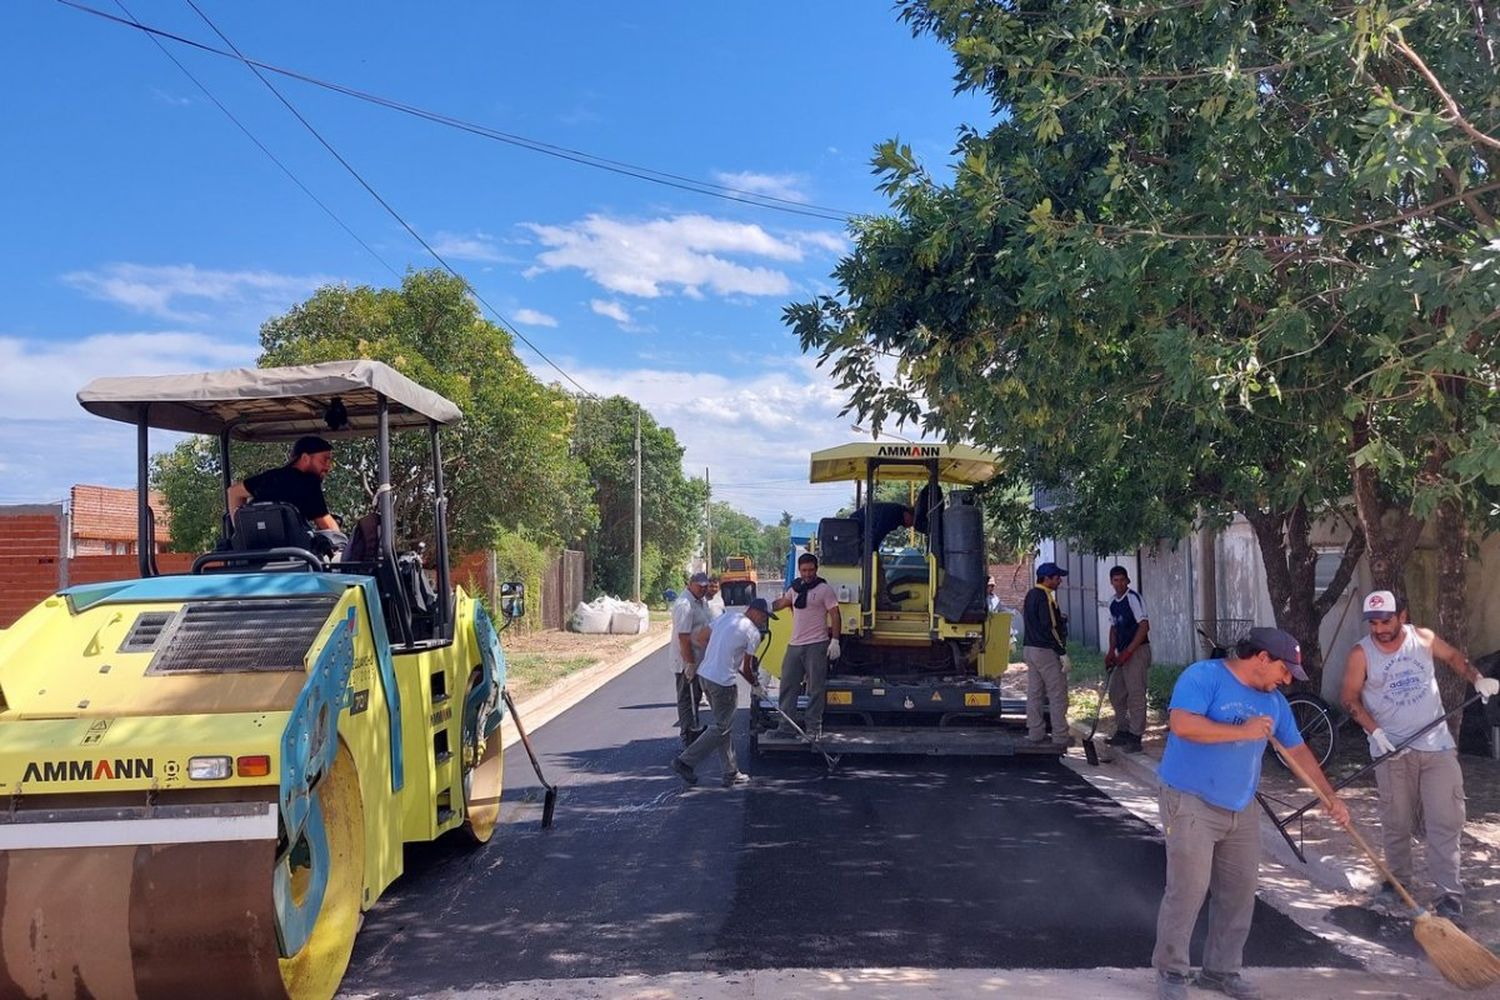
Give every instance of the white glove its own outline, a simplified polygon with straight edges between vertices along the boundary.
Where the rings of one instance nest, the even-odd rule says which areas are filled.
[[[1368,742],[1372,758],[1385,756],[1396,752],[1396,746],[1382,728],[1377,728],[1368,735]]]
[[[1474,688],[1481,698],[1482,703],[1487,703],[1490,697],[1500,694],[1500,681],[1494,678],[1481,676],[1473,682]]]
[[[1071,659],[1069,655],[1064,653],[1060,655],[1061,666],[1065,673],[1071,673]]]
[[[837,661],[841,655],[841,648],[839,638],[835,637],[829,640],[827,651],[827,657],[829,661]]]

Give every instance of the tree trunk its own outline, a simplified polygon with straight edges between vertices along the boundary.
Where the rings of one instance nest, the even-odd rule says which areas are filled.
[[[1438,553],[1437,584],[1437,622],[1435,628],[1437,635],[1459,650],[1466,650],[1468,638],[1467,601],[1465,571],[1469,538],[1469,527],[1460,498],[1450,498],[1441,503],[1437,511],[1436,526]],[[1468,682],[1439,662],[1435,669],[1444,709],[1456,708],[1468,693]],[[1463,717],[1459,715],[1449,719],[1449,727],[1457,740]]]
[[[1388,503],[1381,495],[1376,470],[1371,466],[1350,463],[1356,510],[1366,541],[1373,588],[1390,590],[1403,602],[1406,596],[1404,579],[1406,563],[1416,546],[1420,533],[1420,525],[1407,506]],[[1362,419],[1356,423],[1354,438],[1355,451],[1369,441],[1367,429]]]
[[[1296,638],[1301,648],[1303,666],[1314,689],[1318,690],[1321,684],[1323,665],[1319,634],[1321,615],[1314,615],[1315,570],[1317,554],[1310,541],[1310,521],[1305,504],[1299,500],[1290,510],[1275,513],[1259,511],[1245,513],[1255,533],[1266,574],[1267,584],[1276,624]]]

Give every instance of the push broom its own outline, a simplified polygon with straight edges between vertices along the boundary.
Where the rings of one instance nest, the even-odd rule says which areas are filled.
[[[1438,916],[1419,906],[1354,826],[1352,820],[1344,824],[1345,830],[1414,913],[1413,928],[1414,937],[1431,962],[1448,982],[1462,989],[1480,989],[1500,982],[1500,959],[1457,927],[1452,921]],[[1330,797],[1313,783],[1304,769],[1276,739],[1272,738],[1270,743],[1300,781],[1316,793],[1326,809],[1331,805]]]

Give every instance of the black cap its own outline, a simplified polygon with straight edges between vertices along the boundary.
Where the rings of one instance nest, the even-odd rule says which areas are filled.
[[[768,601],[764,598],[757,597],[752,599],[746,607],[746,612],[753,611],[758,611],[764,614],[769,618],[773,618],[778,617],[773,613]]]
[[[290,460],[295,461],[304,454],[319,454],[333,451],[333,445],[321,436],[307,435],[297,439],[291,450]]]
[[[1308,677],[1301,664],[1300,645],[1292,635],[1278,628],[1266,627],[1251,628],[1245,640],[1256,649],[1284,662],[1290,671],[1298,680],[1307,681]]]

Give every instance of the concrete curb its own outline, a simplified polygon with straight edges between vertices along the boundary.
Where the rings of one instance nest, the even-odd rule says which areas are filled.
[[[1367,876],[1361,870],[1346,867],[1339,858],[1315,855],[1305,850],[1308,859],[1305,864],[1298,860],[1270,818],[1262,814],[1261,819],[1263,845],[1272,858],[1292,871],[1305,874],[1310,881],[1321,888],[1336,891],[1367,891],[1370,887]],[[1112,766],[1124,771],[1126,776],[1137,783],[1146,785],[1154,795],[1161,784],[1157,771],[1159,760],[1144,753],[1126,754],[1099,742],[1101,767]],[[1081,743],[1088,732],[1088,727],[1074,721],[1069,727]]]
[[[544,725],[600,688],[666,645],[670,635],[644,636],[619,656],[584,669],[563,678],[516,705],[517,711],[528,734],[533,734]],[[508,712],[501,725],[503,747],[508,748],[521,739]]]

